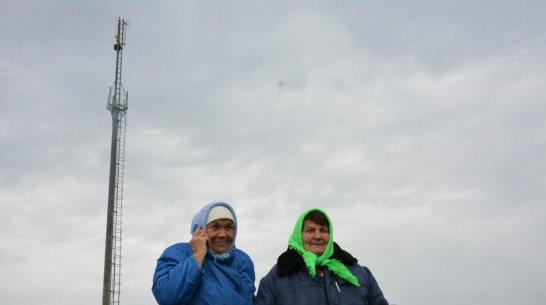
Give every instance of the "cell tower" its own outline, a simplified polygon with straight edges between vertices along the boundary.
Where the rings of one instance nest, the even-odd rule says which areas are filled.
[[[122,53],[126,43],[126,36],[125,32],[128,22],[123,19],[118,18],[116,38],[116,42],[113,47],[117,54],[116,58],[115,81],[113,87],[110,87],[110,91],[107,108],[111,112],[112,118],[112,131],[110,165],[108,197],[108,205],[106,235],[104,269],[103,296],[102,305],[112,305],[120,303],[121,250],[122,230],[122,209],[123,193],[125,141],[126,123],[126,112],[128,108],[128,93],[125,91],[121,82],[122,68]]]

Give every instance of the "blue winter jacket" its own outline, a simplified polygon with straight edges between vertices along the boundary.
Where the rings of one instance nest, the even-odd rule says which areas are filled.
[[[352,274],[356,276],[361,286],[356,286],[338,277],[332,272],[325,268],[325,278],[320,277],[318,270],[315,277],[311,276],[301,257],[293,250],[288,250],[280,256],[278,262],[260,282],[255,302],[256,305],[379,305],[388,305],[387,301],[369,269],[358,264],[350,254],[340,249],[338,245],[334,243],[334,258],[343,262]]]
[[[225,255],[214,255],[209,251],[205,258],[201,270],[192,254],[192,250],[189,243],[177,243],[167,248],[158,260],[153,279],[152,291],[159,305],[253,305],[255,288],[254,284],[255,275],[253,262],[247,254],[241,250],[235,248],[235,242],[237,222],[233,209],[225,203],[217,202],[205,206],[193,219],[190,233],[194,232],[198,225],[206,226],[206,219],[211,208],[217,205],[224,205],[231,211],[234,217],[235,227],[234,238],[230,249]]]

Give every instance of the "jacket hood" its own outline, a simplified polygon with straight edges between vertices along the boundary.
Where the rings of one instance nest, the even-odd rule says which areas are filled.
[[[191,224],[190,230],[190,234],[194,235],[193,234],[197,228],[201,225],[204,230],[206,230],[208,216],[211,209],[216,206],[223,206],[229,209],[233,216],[234,226],[235,226],[233,240],[231,245],[227,252],[222,254],[212,254],[209,248],[209,253],[215,257],[216,259],[220,259],[224,260],[231,257],[233,252],[236,247],[235,246],[238,225],[236,215],[232,207],[228,203],[222,202],[211,202],[203,207],[193,218]]]

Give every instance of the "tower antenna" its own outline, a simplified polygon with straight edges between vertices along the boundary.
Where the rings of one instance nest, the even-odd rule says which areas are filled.
[[[119,17],[117,24],[116,42],[113,47],[116,52],[116,58],[115,81],[113,87],[110,87],[110,93],[106,109],[111,112],[112,118],[112,131],[110,165],[108,197],[108,204],[106,234],[104,267],[103,298],[102,305],[115,305],[120,303],[120,293],[122,222],[123,181],[124,165],[126,121],[126,112],[128,108],[128,93],[125,91],[121,82],[122,68],[122,53],[126,43],[126,28],[129,22]]]

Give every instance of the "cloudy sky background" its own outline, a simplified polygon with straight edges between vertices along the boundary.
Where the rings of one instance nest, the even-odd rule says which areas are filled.
[[[256,267],[257,283],[268,271],[285,248],[297,216],[315,206],[328,212],[334,224],[334,239],[372,270],[390,303],[402,305],[470,304],[480,305],[543,304],[546,299],[546,193],[545,182],[546,119],[546,2],[540,1],[335,1],[76,1],[1,0],[0,5],[0,286],[0,305],[96,304],[101,302],[111,126],[111,116],[105,107],[115,68],[114,36],[117,16],[130,19],[121,80],[129,93],[123,229],[122,304],[156,304],[150,290],[156,260],[166,246],[189,239],[189,221],[205,202],[222,200],[233,204],[239,219],[237,246],[251,255]]]

